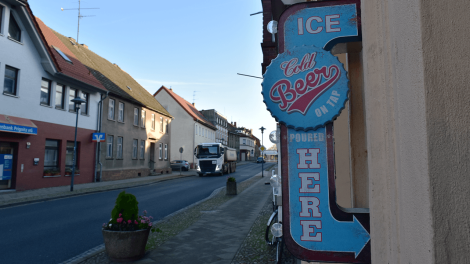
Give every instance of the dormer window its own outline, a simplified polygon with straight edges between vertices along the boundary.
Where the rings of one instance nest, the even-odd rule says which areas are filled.
[[[72,64],[74,63],[60,50],[60,49],[54,46],[52,46],[59,54],[64,60]]]
[[[11,13],[10,12],[9,28],[8,35],[10,38],[19,42],[21,41],[21,30],[16,21]]]

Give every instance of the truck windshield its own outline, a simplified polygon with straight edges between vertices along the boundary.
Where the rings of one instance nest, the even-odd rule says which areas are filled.
[[[198,153],[199,156],[213,156],[213,155],[217,156],[218,154],[218,146],[216,145],[214,146],[199,146]]]

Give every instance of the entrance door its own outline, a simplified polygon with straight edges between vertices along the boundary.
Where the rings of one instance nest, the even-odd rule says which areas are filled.
[[[14,182],[16,174],[15,166],[16,162],[15,147],[16,143],[4,142],[0,142],[0,179],[7,177],[11,179],[0,180],[0,190],[14,188]]]
[[[244,151],[242,154],[242,161],[245,161],[246,159],[246,155],[245,157],[246,153]]]
[[[155,160],[155,143],[150,143],[149,160],[149,167],[151,170],[151,172],[154,168]]]

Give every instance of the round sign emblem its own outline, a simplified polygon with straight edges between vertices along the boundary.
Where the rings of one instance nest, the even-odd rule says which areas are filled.
[[[268,110],[277,121],[297,130],[313,130],[323,126],[338,116],[343,108],[348,98],[349,91],[347,74],[343,66],[336,57],[329,52],[314,46],[301,46],[278,55],[267,68],[262,85],[262,94]]]

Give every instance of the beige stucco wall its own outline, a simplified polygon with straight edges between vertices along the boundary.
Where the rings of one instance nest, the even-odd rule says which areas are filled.
[[[466,13],[470,8],[470,2],[461,0],[452,2],[408,0],[373,0],[363,1],[362,12],[364,74],[369,173],[370,177],[369,192],[371,215],[372,259],[374,263],[466,263],[470,255],[468,248],[470,244],[469,200],[470,196],[468,175],[469,159],[469,117],[468,104],[470,97],[469,85],[465,77],[469,75],[469,48],[470,31],[468,26],[470,19]]]

